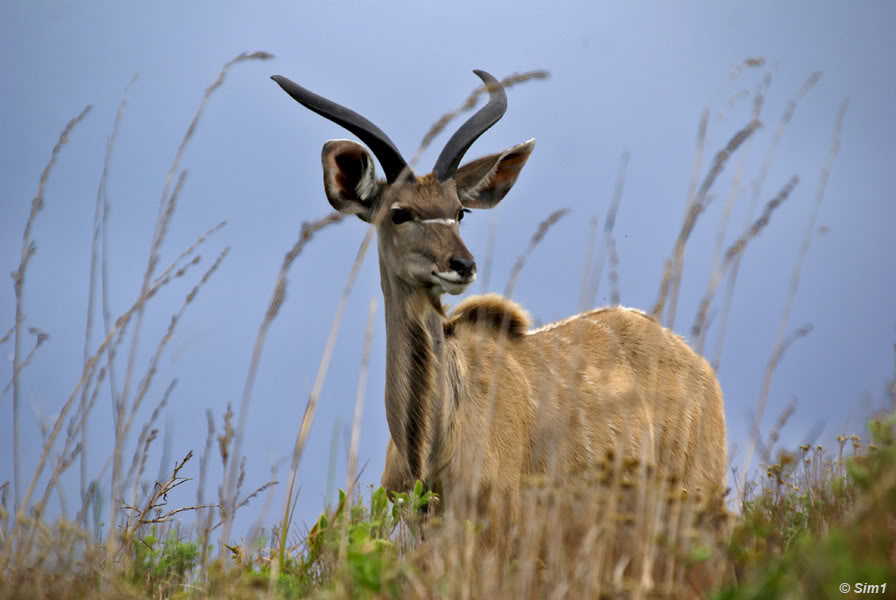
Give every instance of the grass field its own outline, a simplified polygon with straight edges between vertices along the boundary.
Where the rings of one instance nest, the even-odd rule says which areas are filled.
[[[296,440],[288,477],[278,484],[287,488],[289,502],[250,536],[239,538],[231,528],[237,511],[264,514],[257,502],[276,482],[249,489],[241,455],[245,410],[210,416],[193,452],[179,458],[169,480],[153,483],[144,471],[171,388],[167,389],[146,423],[134,419],[149,394],[161,355],[176,334],[179,317],[201,299],[203,288],[228,255],[226,249],[205,267],[197,254],[219,225],[201,235],[168,266],[158,260],[184,181],[181,159],[209,100],[236,63],[269,58],[264,52],[236,57],[208,89],[183,140],[166,181],[139,297],[120,315],[84,325],[102,331],[102,344],[85,347],[83,373],[45,437],[39,463],[34,473],[22,473],[20,456],[11,455],[16,479],[0,486],[0,598],[379,598],[835,598],[867,594],[885,597],[896,583],[896,374],[888,386],[890,408],[869,421],[865,429],[837,436],[837,446],[781,447],[777,438],[793,407],[767,407],[768,389],[765,385],[756,412],[780,411],[777,428],[750,441],[761,467],[741,474],[733,465],[735,486],[723,496],[700,497],[682,490],[674,474],[658,474],[642,460],[610,454],[570,485],[548,477],[527,479],[521,496],[526,518],[509,533],[510,544],[497,548],[482,540],[482,519],[450,517],[439,510],[439,498],[420,484],[391,499],[383,489],[357,489],[357,419],[343,492],[335,506],[321,507],[321,517],[305,531],[293,521],[300,483],[296,473],[329,364],[333,338],[363,256],[373,238],[369,229],[350,275]],[[22,252],[14,278],[16,321],[0,341],[13,347],[13,435],[18,439],[23,392],[19,375],[47,338],[45,333],[26,326],[24,294],[33,249],[32,226],[44,208],[44,188],[58,160],[64,160],[64,144],[89,111],[89,106],[65,127],[40,180],[24,230]],[[76,464],[91,409],[115,397],[115,443],[108,476],[86,478],[109,483],[91,486],[76,510],[51,523],[44,517],[61,475]],[[758,115],[712,155],[706,174],[697,182],[662,282],[654,314],[675,310],[686,242],[711,198],[714,184],[729,159],[758,128]],[[698,349],[709,325],[709,310],[726,275],[733,277],[749,243],[760,234],[797,183],[793,179],[769,199],[760,215],[720,256],[690,336]],[[343,217],[336,213],[304,224],[293,248],[288,248],[258,333],[242,398],[247,406],[267,335],[285,299],[287,274],[305,247]],[[145,304],[177,277],[195,281],[141,374],[136,358]],[[104,173],[95,208],[90,298],[106,312]],[[599,260],[607,261],[611,286],[618,276],[610,215],[597,245]],[[836,155],[845,105],[836,117],[828,163],[820,166],[819,204]],[[528,255],[561,215],[557,212],[544,221],[510,275],[510,290]],[[769,361],[768,380],[789,344],[809,331],[798,329],[781,335]],[[205,491],[209,462],[220,460],[227,477],[214,496]],[[196,505],[170,506],[166,494],[181,485],[197,489]],[[371,345],[369,324],[359,379],[358,404],[362,401]],[[475,95],[461,109],[440,119],[424,140],[424,146],[458,114],[473,107]],[[533,71],[504,81],[506,85],[522,84],[547,74]],[[107,167],[125,105],[123,101],[107,149]],[[184,467],[198,462],[199,480],[186,479]],[[618,207],[625,161],[609,213]],[[785,115],[778,127],[782,132],[791,117]],[[713,327],[728,318],[723,310]]]

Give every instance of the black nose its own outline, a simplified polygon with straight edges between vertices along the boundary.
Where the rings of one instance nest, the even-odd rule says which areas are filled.
[[[475,271],[475,260],[468,258],[452,258],[449,262],[450,268],[463,278],[467,277]]]

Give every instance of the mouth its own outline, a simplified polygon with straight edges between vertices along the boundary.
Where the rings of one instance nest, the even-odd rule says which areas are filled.
[[[476,278],[475,272],[465,278],[461,278],[457,273],[453,272],[435,273],[435,272],[431,274],[431,282],[444,293],[455,295],[462,293]]]

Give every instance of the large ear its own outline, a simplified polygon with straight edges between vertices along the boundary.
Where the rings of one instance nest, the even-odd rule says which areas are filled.
[[[456,186],[459,199],[464,206],[470,208],[492,208],[504,197],[513,185],[535,146],[534,138],[499,153],[477,159],[459,168],[456,175]]]
[[[324,144],[322,151],[322,159],[325,193],[331,205],[341,213],[358,215],[362,220],[369,221],[373,204],[379,192],[379,184],[376,180],[374,161],[366,149],[359,144],[349,140],[330,140]]]

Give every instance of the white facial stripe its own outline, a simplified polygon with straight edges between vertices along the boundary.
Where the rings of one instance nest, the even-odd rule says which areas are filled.
[[[414,220],[422,224],[430,224],[453,225],[459,222],[455,219],[442,218],[424,219],[419,219],[415,217]],[[407,210],[397,202],[393,202],[389,209],[394,210]]]

